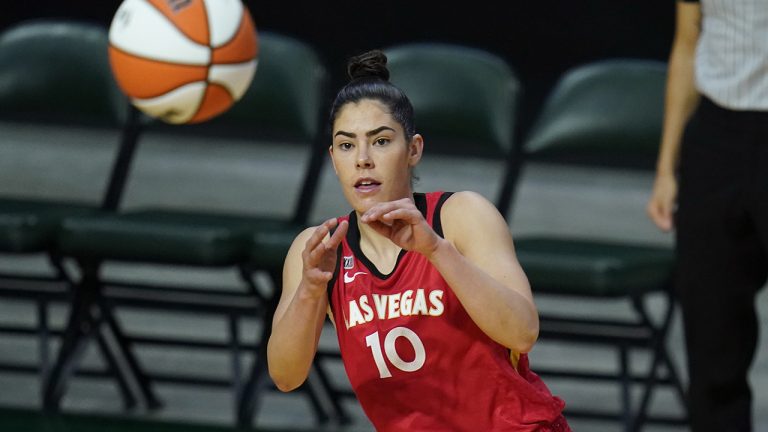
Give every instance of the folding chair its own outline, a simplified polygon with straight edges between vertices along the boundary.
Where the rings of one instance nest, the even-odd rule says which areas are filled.
[[[588,318],[563,312],[550,314],[540,310],[540,338],[613,347],[618,351],[619,373],[569,369],[564,361],[563,368],[536,370],[540,374],[570,379],[615,382],[621,389],[621,412],[565,408],[567,416],[622,421],[626,431],[638,430],[645,421],[681,424],[685,418],[649,417],[647,410],[657,384],[670,385],[682,402],[685,396],[678,374],[666,348],[666,342],[675,307],[669,278],[674,266],[672,251],[667,248],[633,243],[625,241],[546,235],[518,236],[515,241],[518,258],[528,277],[536,297],[555,296],[567,299],[584,299],[595,303],[594,313]],[[567,71],[556,85],[523,144],[524,160],[549,163],[587,165],[620,169],[653,168],[661,129],[667,65],[658,62],[629,59],[618,59],[592,63]],[[629,301],[634,316],[619,319],[601,316],[601,305]],[[651,351],[651,363],[647,372],[638,375],[632,371],[632,349],[646,349]],[[666,299],[661,319],[654,319],[646,301],[653,294]],[[639,405],[633,408],[631,390],[636,383],[641,385],[642,393]]]
[[[51,128],[51,141],[64,142],[53,135],[56,131],[74,134],[81,130],[103,131],[115,137],[103,146],[116,148],[114,163],[118,164],[124,149],[134,145],[138,126],[128,114],[128,104],[113,81],[107,58],[107,34],[104,28],[87,23],[63,20],[34,20],[21,23],[3,31],[0,37],[0,119],[8,125],[22,125],[29,128],[44,126]],[[75,215],[90,214],[109,208],[120,188],[119,172],[108,169],[111,161],[93,172],[103,172],[103,177],[91,179],[101,186],[102,197],[79,197],[74,194],[52,198],[26,191],[33,188],[28,184],[23,194],[0,197],[0,253],[10,256],[45,256],[51,267],[38,274],[34,272],[0,274],[0,296],[34,301],[37,308],[37,322],[34,328],[19,326],[4,326],[0,331],[18,335],[35,334],[39,336],[39,364],[34,366],[3,364],[0,368],[17,372],[39,372],[43,383],[49,372],[49,337],[61,333],[50,328],[48,320],[49,305],[52,301],[66,303],[71,295],[68,288],[73,279],[64,268],[61,254],[56,245],[57,228],[62,218]],[[112,357],[107,356],[109,370],[122,384],[123,378]],[[33,165],[24,168],[38,173],[42,180],[49,166]],[[9,138],[1,146],[8,146],[4,157],[13,158],[15,153]],[[97,332],[96,338],[102,353],[107,353],[104,336]],[[122,388],[126,404],[130,406],[135,402],[129,392]]]
[[[45,394],[44,405],[49,409],[57,409],[72,369],[79,361],[80,354],[97,329],[103,326],[109,329],[132,377],[150,408],[158,405],[152,383],[163,382],[232,387],[238,421],[246,422],[255,411],[262,386],[249,383],[263,383],[266,344],[275,298],[256,283],[253,272],[264,269],[262,263],[251,258],[255,234],[282,231],[298,232],[305,221],[308,206],[314,194],[321,149],[317,147],[326,81],[325,70],[317,55],[308,45],[288,36],[260,31],[259,65],[253,82],[243,98],[228,112],[209,123],[183,127],[154,124],[143,137],[152,132],[182,137],[186,134],[205,135],[218,145],[228,138],[245,138],[271,144],[297,143],[305,146],[312,162],[308,163],[296,212],[290,217],[228,213],[169,207],[143,207],[111,213],[68,217],[63,221],[58,240],[63,254],[76,260],[83,276],[75,284],[75,300],[62,347]],[[114,312],[122,307],[180,311],[227,316],[229,340],[222,342],[180,337],[137,336],[127,334]],[[226,379],[155,372],[140,363],[133,350],[136,345],[187,347],[199,349],[228,349],[231,354],[231,378]],[[177,268],[236,269],[245,289],[229,289],[225,287],[188,288],[159,279],[156,283],[111,279],[103,275],[102,265],[109,262],[140,263]],[[260,326],[260,338],[253,347],[240,341],[240,322],[245,316],[255,319]],[[249,350],[254,356],[251,377],[243,377],[241,355]],[[317,415],[322,421],[327,415],[317,402],[320,396],[308,391]]]
[[[517,102],[520,92],[520,84],[514,72],[502,58],[491,52],[467,46],[436,43],[412,43],[395,46],[385,49],[391,81],[405,92],[414,106],[416,131],[425,137],[425,159],[438,155],[462,164],[470,164],[475,160],[492,161],[502,172],[495,187],[497,196],[492,199],[502,213],[509,207],[514,177],[504,170],[514,166],[506,162],[513,157]],[[317,354],[319,361],[318,373],[324,375],[330,361],[340,358],[338,350],[321,350]],[[334,399],[354,397],[354,393],[348,388],[330,385]]]

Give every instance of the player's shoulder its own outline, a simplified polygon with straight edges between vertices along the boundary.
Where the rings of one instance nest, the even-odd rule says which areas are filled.
[[[461,215],[472,214],[479,212],[490,211],[495,210],[495,206],[485,196],[473,191],[459,191],[451,194],[444,203],[441,213],[442,215],[451,214]]]
[[[440,212],[440,219],[445,238],[459,242],[461,237],[468,241],[474,237],[490,230],[494,231],[500,227],[506,228],[506,223],[494,204],[481,194],[471,191],[461,191],[453,194],[446,200]]]

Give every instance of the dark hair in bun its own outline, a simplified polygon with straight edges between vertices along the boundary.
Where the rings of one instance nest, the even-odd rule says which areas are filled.
[[[388,82],[389,78],[389,72],[386,66],[387,62],[387,58],[383,52],[379,50],[373,50],[354,57],[348,61],[347,70],[348,75],[352,80],[368,78],[378,78]]]
[[[341,108],[350,103],[356,103],[364,99],[370,99],[377,100],[388,108],[392,116],[404,129],[406,140],[410,141],[415,132],[413,108],[409,100],[402,90],[389,82],[389,71],[387,67],[387,57],[381,50],[373,50],[348,59],[347,72],[350,78],[350,82],[340,90],[335,99],[331,108],[330,117],[331,127],[335,121]]]

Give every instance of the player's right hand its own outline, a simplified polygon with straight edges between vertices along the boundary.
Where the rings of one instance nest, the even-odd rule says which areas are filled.
[[[303,269],[302,284],[309,294],[316,296],[325,295],[327,284],[332,279],[337,262],[337,248],[346,234],[348,227],[348,221],[342,221],[339,225],[336,218],[327,220],[315,229],[314,233],[308,239],[302,252]],[[332,235],[329,235],[330,231],[338,225]]]
[[[649,217],[661,230],[666,232],[671,231],[674,226],[674,215],[676,203],[678,187],[677,180],[673,174],[658,174],[655,179],[652,194],[647,204],[646,210]]]

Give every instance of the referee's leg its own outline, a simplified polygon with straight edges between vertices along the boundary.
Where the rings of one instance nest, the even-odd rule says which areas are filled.
[[[753,216],[747,191],[754,178],[749,178],[748,167],[754,148],[745,143],[751,141],[746,131],[705,100],[692,119],[686,130],[681,157],[681,176],[677,217],[678,291],[683,317],[688,358],[690,411],[692,432],[751,431],[751,392],[748,380],[748,372],[754,356],[758,337],[757,319],[754,302],[757,291],[766,281],[766,254]]]

